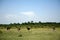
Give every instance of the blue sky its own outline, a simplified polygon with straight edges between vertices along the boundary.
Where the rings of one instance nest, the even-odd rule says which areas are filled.
[[[18,23],[19,21],[19,23],[31,21],[38,22],[38,21],[45,22],[60,22],[60,0],[0,0],[0,24],[14,23]]]

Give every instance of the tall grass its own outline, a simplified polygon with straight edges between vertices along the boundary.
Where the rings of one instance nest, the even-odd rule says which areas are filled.
[[[51,30],[53,29],[43,28],[38,28],[36,29],[34,28],[28,31],[27,29],[22,29],[19,31],[16,29],[12,29],[8,31],[5,29],[1,29],[2,31],[1,32],[3,33],[0,33],[0,40],[60,40],[60,28],[56,28],[56,31]]]

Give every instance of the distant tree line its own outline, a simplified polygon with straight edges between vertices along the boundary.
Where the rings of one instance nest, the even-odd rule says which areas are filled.
[[[60,22],[59,23],[56,23],[56,22],[40,22],[40,21],[39,22],[34,22],[32,21],[30,22],[28,21],[28,22],[24,22],[24,23],[10,23],[10,24],[0,24],[0,28],[7,28],[8,29],[8,28],[12,28],[13,27],[19,28],[22,27],[23,28],[23,27],[27,27],[30,26],[31,28],[44,28],[44,27],[53,27],[54,26],[54,27],[60,27]],[[9,27],[7,28],[7,27]]]

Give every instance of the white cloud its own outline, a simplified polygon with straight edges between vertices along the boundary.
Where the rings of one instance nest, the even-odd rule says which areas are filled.
[[[0,16],[1,22],[2,23],[18,23],[19,21],[19,23],[31,21],[37,21],[38,20],[38,16],[34,13],[36,12],[20,12],[22,13],[11,14],[7,14],[3,17],[1,18]]]
[[[35,13],[35,12],[30,11],[28,12],[21,12],[21,15],[24,17],[22,17],[25,22],[25,20],[28,21],[38,21],[39,18],[38,17]]]
[[[33,12],[21,12],[21,14],[27,16],[28,17],[32,17],[37,15]]]
[[[5,17],[8,22],[13,22],[11,23],[18,22],[19,22],[20,18],[21,17],[15,14],[7,14]]]

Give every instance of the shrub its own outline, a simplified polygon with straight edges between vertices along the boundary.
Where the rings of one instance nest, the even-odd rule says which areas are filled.
[[[18,34],[18,37],[22,37],[21,33],[19,36]]]
[[[2,34],[3,33],[0,29],[0,34]]]

